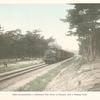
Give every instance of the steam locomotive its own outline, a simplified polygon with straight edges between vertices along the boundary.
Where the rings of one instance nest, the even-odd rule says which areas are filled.
[[[70,52],[60,49],[49,49],[45,52],[43,60],[46,62],[44,63],[51,64],[64,60],[69,58],[73,56],[74,56],[74,54]]]

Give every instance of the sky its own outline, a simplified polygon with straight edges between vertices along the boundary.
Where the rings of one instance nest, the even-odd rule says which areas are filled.
[[[55,3],[53,4],[0,4],[0,23],[2,27],[6,30],[20,29],[24,32],[30,30],[28,31],[33,31],[35,29],[39,29],[43,32],[40,33],[46,37],[44,38],[54,37],[59,45],[61,45],[63,49],[70,50],[78,50],[78,42],[76,40],[77,37],[71,36],[71,37],[64,35],[67,34],[68,28],[69,28],[67,23],[62,23],[64,22],[60,21],[61,18],[65,18],[67,11],[65,11],[72,8],[72,6],[71,5],[67,5],[64,3]]]

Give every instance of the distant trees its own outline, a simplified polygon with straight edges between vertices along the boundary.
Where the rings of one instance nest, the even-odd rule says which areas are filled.
[[[45,37],[39,34],[40,30],[36,29],[38,30],[33,30],[32,32],[30,31],[26,31],[26,34],[22,34],[22,31],[19,29],[7,31],[4,32],[4,30],[0,29],[0,58],[15,58],[30,57],[39,57],[43,56],[45,52],[48,48],[48,43],[52,42],[54,39],[50,37],[50,38],[47,39],[43,38]]]
[[[67,22],[69,22],[70,26],[70,32],[69,30],[70,35],[74,35],[78,36],[79,45],[80,49],[80,55],[81,53],[84,57],[88,57],[86,58],[90,61],[96,60],[95,59],[98,54],[100,55],[100,44],[99,46],[100,40],[100,4],[75,4],[73,9],[68,10],[68,13],[65,19],[62,19],[62,21]]]

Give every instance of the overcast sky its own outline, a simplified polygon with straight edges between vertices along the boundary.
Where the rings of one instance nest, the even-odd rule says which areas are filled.
[[[70,6],[62,3],[61,4],[57,4],[57,3],[55,4],[23,4],[22,6],[22,4],[4,5],[0,5],[0,22],[1,26],[3,26],[5,30],[18,29],[18,28],[24,31],[30,30],[31,31],[35,29],[36,29],[40,28],[42,32],[41,34],[45,36],[47,38],[51,36],[52,36],[58,41],[56,42],[62,46],[62,48],[70,50],[78,50],[78,42],[77,42],[75,37],[71,37],[65,36],[65,32],[66,34],[68,30],[68,25],[59,20],[62,18],[65,18],[67,12],[65,11],[68,9],[72,8],[71,4]]]

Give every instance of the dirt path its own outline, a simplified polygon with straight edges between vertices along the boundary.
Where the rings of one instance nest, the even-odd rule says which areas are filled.
[[[58,77],[55,77],[53,81],[49,83],[45,90],[46,91],[100,91],[100,62],[94,62],[96,63],[86,64],[84,65],[79,68],[79,69],[73,64],[67,67],[60,72],[62,73],[58,73],[60,74],[56,76]]]

